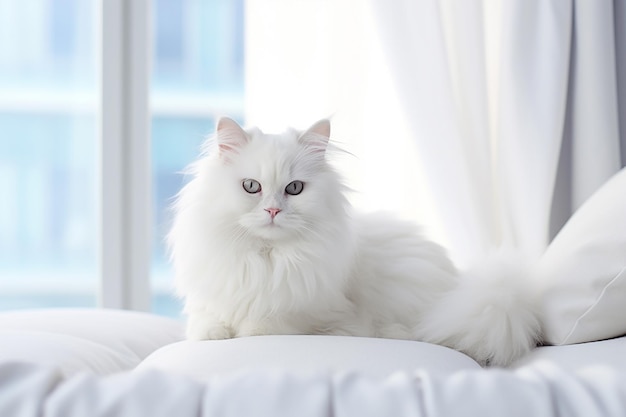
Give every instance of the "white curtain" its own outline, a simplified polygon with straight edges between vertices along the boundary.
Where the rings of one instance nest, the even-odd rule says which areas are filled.
[[[461,266],[495,246],[517,246],[531,256],[539,256],[570,214],[626,161],[625,34],[626,11],[623,1],[523,0],[404,0],[363,2],[356,0],[248,0],[246,12],[247,119],[250,123],[273,128],[287,124],[304,127],[319,118],[333,115],[333,136],[358,157],[344,162],[350,182],[361,192],[352,198],[362,209],[390,209],[426,225],[431,235],[446,245]]]
[[[504,1],[405,0],[386,2],[372,0],[373,5],[404,113],[419,150],[420,161],[429,177],[436,205],[440,207],[448,243],[459,257],[467,259],[490,247],[501,245],[519,247],[532,256],[540,255],[552,237],[575,209],[624,164],[625,133],[624,100],[624,23],[624,1],[514,0]]]

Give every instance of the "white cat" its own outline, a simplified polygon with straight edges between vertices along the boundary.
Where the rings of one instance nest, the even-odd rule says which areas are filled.
[[[322,120],[303,133],[291,129],[280,135],[265,134],[257,129],[244,130],[234,121],[223,117],[218,123],[216,135],[207,154],[192,166],[193,179],[180,192],[175,208],[175,218],[169,239],[176,276],[177,291],[185,300],[188,338],[198,340],[269,334],[326,334],[364,336],[417,340],[441,344],[464,352],[483,364],[505,365],[535,346],[539,327],[525,283],[527,278],[514,264],[500,258],[487,261],[471,272],[459,274],[441,247],[425,239],[417,227],[386,214],[355,214],[344,195],[346,190],[337,174],[327,161],[330,122]]]

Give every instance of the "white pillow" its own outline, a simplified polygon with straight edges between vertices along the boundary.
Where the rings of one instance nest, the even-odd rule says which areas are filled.
[[[139,312],[102,309],[43,309],[0,312],[0,361],[22,361],[52,365],[58,367],[64,374],[69,375],[81,371],[88,371],[103,375],[130,369],[138,364],[151,353],[164,345],[182,340],[183,336],[183,326],[181,322],[167,318]]]
[[[164,346],[147,357],[135,370],[155,369],[182,374],[201,379],[215,375],[224,375],[250,371],[283,371],[299,373],[355,372],[365,376],[384,377],[398,371],[412,372],[421,369],[440,374],[450,374],[460,370],[480,369],[479,365],[471,358],[457,351],[442,346],[420,342],[377,338],[313,335],[271,335],[236,338],[223,340],[186,341]]]
[[[0,364],[8,362],[14,363],[19,362],[44,365],[57,369],[63,375],[68,377],[78,373],[87,372],[104,375],[125,371],[134,368],[141,361],[129,351],[120,351],[89,340],[65,334],[29,331],[1,330],[0,335]]]
[[[560,345],[601,340],[626,334],[626,168],[620,171],[587,200],[573,215],[549,246],[540,262],[538,271],[544,340],[549,344]]]

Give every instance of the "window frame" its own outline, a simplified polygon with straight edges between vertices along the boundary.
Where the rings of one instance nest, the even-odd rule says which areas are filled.
[[[150,113],[149,103],[151,60],[151,0],[100,0],[99,5],[101,13],[100,42],[101,50],[99,66],[100,76],[99,140],[99,198],[99,280],[98,307],[149,311],[151,306],[150,275],[151,249],[151,225],[152,209],[151,204]]]

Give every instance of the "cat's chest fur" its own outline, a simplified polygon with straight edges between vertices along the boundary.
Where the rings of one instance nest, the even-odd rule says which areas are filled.
[[[266,319],[293,314],[305,314],[312,310],[319,311],[319,308],[336,309],[339,304],[345,303],[345,294],[350,267],[350,258],[347,256],[338,261],[336,254],[331,254],[327,244],[320,242],[292,242],[279,245],[262,241],[258,241],[213,258],[213,271],[207,271],[209,276],[213,274],[227,274],[226,279],[210,280],[220,285],[213,288],[209,295],[232,320],[238,322],[248,317],[254,317]]]

